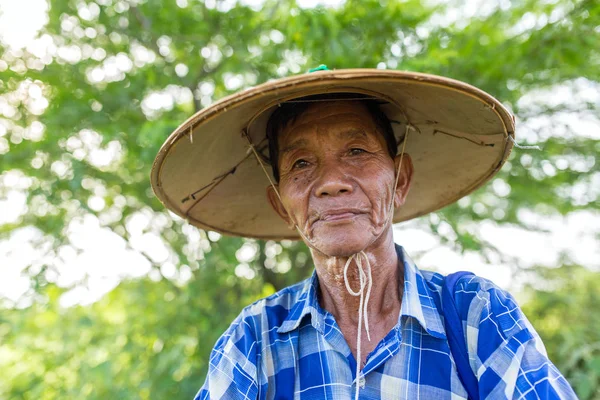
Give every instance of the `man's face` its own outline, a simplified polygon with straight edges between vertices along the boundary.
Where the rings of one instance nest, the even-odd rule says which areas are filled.
[[[378,131],[371,115],[362,103],[350,101],[315,103],[293,122],[288,124],[279,134],[279,164],[280,176],[279,189],[283,203],[283,208],[272,189],[268,190],[269,198],[274,208],[290,226],[297,225],[315,248],[329,256],[345,257],[363,250],[379,237],[384,229],[389,228],[388,221],[390,202],[395,194],[396,207],[403,202],[405,193],[394,192],[395,167],[394,160],[390,157],[383,135]],[[402,190],[406,192],[410,183],[410,175]]]

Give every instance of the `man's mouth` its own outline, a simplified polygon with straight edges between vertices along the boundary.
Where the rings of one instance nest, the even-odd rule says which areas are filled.
[[[323,212],[318,215],[317,221],[324,221],[328,222],[339,221],[345,220],[353,218],[358,215],[365,214],[363,210],[351,208],[345,208],[341,209],[329,210]]]

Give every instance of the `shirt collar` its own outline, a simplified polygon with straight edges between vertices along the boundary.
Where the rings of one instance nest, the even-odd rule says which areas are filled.
[[[403,247],[396,245],[396,249],[399,260],[404,266],[404,291],[402,297],[402,301],[400,319],[404,317],[414,317],[426,331],[431,335],[438,338],[446,339],[445,329],[444,329],[439,310],[439,291],[431,287],[432,283],[426,280],[414,262],[406,252]]]
[[[434,296],[439,296],[432,289],[413,261],[401,246],[396,245],[396,250],[399,262],[404,264],[404,286],[399,324],[403,317],[414,317],[426,331],[432,336],[445,339],[446,337]],[[292,307],[287,317],[278,329],[278,333],[287,333],[298,328],[304,317],[310,314],[313,327],[323,334],[325,312],[318,303],[318,294],[319,281],[315,270],[312,275],[299,290],[300,294],[297,301]]]
[[[316,270],[314,270],[311,277],[304,281],[304,285],[299,289],[300,293],[298,299],[289,312],[287,317],[277,331],[279,333],[287,333],[297,328],[305,316],[311,314],[311,323],[321,334],[323,332],[325,312],[320,306],[318,302],[318,288],[319,284]]]

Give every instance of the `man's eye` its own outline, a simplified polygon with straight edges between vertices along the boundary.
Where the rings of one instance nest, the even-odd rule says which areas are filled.
[[[309,164],[306,160],[302,159],[300,159],[294,162],[293,167],[294,169],[305,168]]]
[[[365,152],[365,150],[358,148],[353,148],[348,152],[352,155],[357,155],[361,154]]]

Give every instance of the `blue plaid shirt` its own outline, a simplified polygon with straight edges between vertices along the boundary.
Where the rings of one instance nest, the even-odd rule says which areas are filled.
[[[437,273],[420,271],[400,246],[397,246],[398,257],[405,267],[401,309],[397,324],[367,357],[366,363],[359,376],[355,377],[356,361],[333,316],[319,306],[317,295],[319,283],[316,274],[306,280],[246,307],[217,342],[211,354],[208,377],[195,399],[352,399],[356,386],[360,385],[360,399],[467,399],[467,394],[460,381],[446,337],[441,310],[441,286],[445,277]],[[568,383],[547,357],[543,343],[512,297],[489,281],[482,278],[465,277],[457,283],[455,297],[457,307],[466,327],[465,334],[470,356],[470,364],[478,379],[481,399],[577,399]]]

